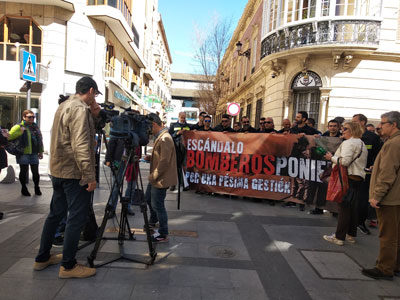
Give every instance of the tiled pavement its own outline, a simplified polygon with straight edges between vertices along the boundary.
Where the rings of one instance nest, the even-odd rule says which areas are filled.
[[[356,244],[341,247],[324,242],[321,235],[335,231],[336,220],[327,213],[321,216],[312,216],[293,208],[282,208],[279,204],[273,207],[263,202],[218,196],[198,195],[191,191],[181,193],[181,210],[177,210],[176,193],[168,192],[166,204],[169,213],[170,243],[157,245],[158,255],[154,265],[148,266],[122,260],[99,268],[96,277],[79,280],[58,280],[58,266],[52,266],[40,272],[33,272],[32,265],[38,248],[41,230],[48,210],[52,190],[47,175],[47,167],[45,159],[40,168],[43,196],[21,197],[19,183],[0,185],[0,211],[5,211],[5,219],[0,222],[0,300],[19,299],[75,299],[180,299],[255,299],[400,299],[400,277],[391,282],[371,280],[360,273],[361,267],[371,267],[376,258],[378,250],[377,230],[372,230],[372,236],[360,235]],[[135,228],[137,241],[125,241],[123,248],[125,253],[132,254],[141,259],[145,258],[148,250],[142,230],[143,218],[138,209],[135,217],[129,217],[131,227]],[[108,195],[108,187],[102,170],[101,188],[95,192],[94,207],[100,225]],[[103,243],[97,256],[97,262],[110,259],[119,253],[118,242],[108,240]],[[78,260],[84,262],[94,246],[90,245],[78,252]],[[107,222],[108,231],[105,236],[117,236],[113,229],[119,225],[116,220]],[[141,164],[144,180],[148,172],[148,164]],[[55,248],[54,252],[60,252],[61,248]]]

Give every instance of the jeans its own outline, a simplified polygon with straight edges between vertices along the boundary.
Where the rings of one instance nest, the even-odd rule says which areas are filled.
[[[111,197],[109,201],[109,204],[112,206],[113,210],[114,212],[118,203],[119,193],[119,189],[117,184],[114,185],[115,179],[113,175],[112,178],[112,187],[114,187],[111,193]],[[123,180],[123,175],[125,164],[122,160],[120,163],[119,161],[119,167],[116,171],[117,182],[122,184]]]
[[[86,191],[87,185],[83,186],[79,185],[79,179],[65,179],[52,177],[53,194],[50,206],[50,212],[45,222],[42,233],[39,252],[35,260],[37,262],[46,262],[50,257],[50,252],[55,234],[58,226],[62,218],[66,216],[68,212],[64,237],[64,242],[62,266],[67,269],[71,269],[75,266],[76,262],[75,258],[80,237],[80,234],[86,221],[91,201],[91,193]]]
[[[168,235],[168,218],[167,213],[165,207],[165,200],[167,188],[155,188],[149,183],[146,190],[145,197],[147,203],[149,207],[150,213],[149,223],[155,223],[159,222],[159,229],[158,231],[160,234],[165,236]]]
[[[132,202],[133,204],[133,198],[135,194],[136,186],[136,180],[132,181],[128,181],[127,189],[126,189],[125,193],[125,197],[130,199],[129,203],[128,204],[128,211],[133,211]]]

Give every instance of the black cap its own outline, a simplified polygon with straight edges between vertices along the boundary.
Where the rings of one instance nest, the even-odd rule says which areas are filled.
[[[97,94],[102,94],[99,90],[96,82],[90,77],[83,77],[77,81],[76,86],[76,93],[79,94],[85,94],[91,89],[89,88],[93,88]]]

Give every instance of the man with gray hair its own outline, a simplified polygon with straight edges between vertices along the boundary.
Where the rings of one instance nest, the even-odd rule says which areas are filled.
[[[400,175],[399,171],[400,167],[400,112],[396,111],[392,111],[381,115],[381,127],[382,135],[388,138],[378,155],[375,161],[371,176],[369,204],[376,209],[378,219],[380,247],[379,254],[375,268],[369,269],[363,269],[362,273],[367,276],[376,279],[393,280],[393,275],[400,276]]]

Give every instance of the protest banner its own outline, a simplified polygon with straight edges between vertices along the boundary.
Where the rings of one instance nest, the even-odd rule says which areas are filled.
[[[291,198],[306,201],[308,187],[313,184],[323,184],[319,176],[329,164],[317,148],[319,147],[331,152],[335,151],[342,140],[338,138],[306,136],[289,134],[290,135],[259,133],[233,133],[188,131],[183,134],[187,153],[186,166],[186,177],[191,189],[202,191],[275,200],[285,200]]]

